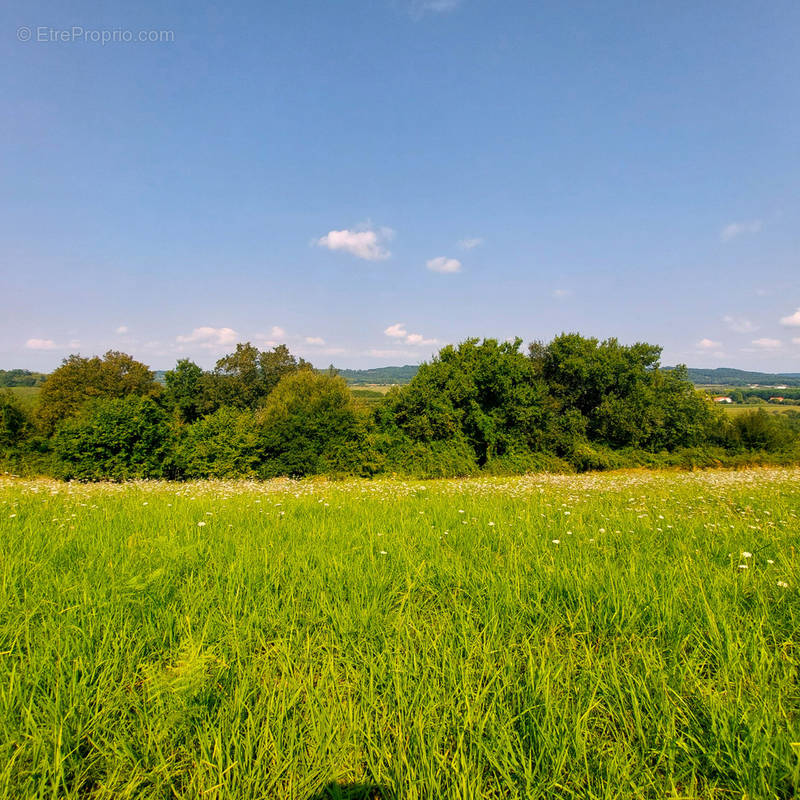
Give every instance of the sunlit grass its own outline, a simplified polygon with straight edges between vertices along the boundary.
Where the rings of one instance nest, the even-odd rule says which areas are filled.
[[[800,611],[795,550],[800,539],[800,469],[731,472],[549,476],[417,483],[394,481],[79,485],[8,479],[0,487],[0,797],[320,798],[325,796],[423,798],[791,798],[799,791]]]

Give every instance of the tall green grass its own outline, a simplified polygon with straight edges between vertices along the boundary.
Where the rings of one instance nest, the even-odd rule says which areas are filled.
[[[800,469],[692,474],[636,473],[408,483],[396,481],[82,485],[10,480],[0,483],[0,797],[12,798],[668,798],[792,798],[800,785],[800,610],[795,550],[800,542]]]

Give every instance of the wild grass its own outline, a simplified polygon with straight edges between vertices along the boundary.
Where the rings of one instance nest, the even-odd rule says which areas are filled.
[[[800,786],[800,610],[795,550],[800,540],[800,469],[770,469],[738,472],[610,474],[427,482],[306,482],[86,485],[14,480],[0,482],[0,797],[9,798],[666,798],[792,798]]]
[[[28,411],[34,410],[38,405],[40,398],[41,390],[41,386],[19,386],[17,387],[8,387],[0,388],[0,392],[8,392]]]

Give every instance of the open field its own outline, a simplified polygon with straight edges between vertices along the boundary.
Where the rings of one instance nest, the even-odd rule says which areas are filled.
[[[800,468],[734,472],[602,474],[418,482],[382,481],[84,485],[5,479],[0,485],[0,797],[127,798],[666,798],[792,798],[800,786],[800,566]]]
[[[5,387],[0,390],[9,392],[20,401],[20,403],[28,409],[33,409],[37,405],[41,391],[41,386],[20,386],[18,387]]]
[[[796,405],[788,404],[780,404],[748,405],[744,404],[738,405],[733,405],[719,404],[727,413],[736,414],[742,414],[763,409],[766,413],[775,414],[780,414],[793,411],[794,412],[800,413],[800,404]]]

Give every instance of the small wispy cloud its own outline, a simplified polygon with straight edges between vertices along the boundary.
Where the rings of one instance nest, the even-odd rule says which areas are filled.
[[[189,334],[176,336],[176,342],[183,344],[195,344],[203,348],[212,349],[231,345],[236,343],[239,338],[239,334],[235,330],[226,327],[218,328],[207,326],[203,326],[192,329],[194,330]]]
[[[727,242],[742,235],[759,233],[763,229],[763,224],[762,220],[751,220],[747,221],[734,222],[727,225],[720,231],[720,238],[722,242]]]
[[[698,350],[705,351],[716,350],[720,349],[722,345],[721,342],[712,340],[708,338],[702,338],[696,343],[696,347]]]
[[[739,333],[750,333],[758,330],[758,326],[748,319],[744,317],[731,315],[724,315],[722,320],[730,330]]]
[[[461,271],[462,265],[458,259],[441,256],[429,260],[425,263],[428,269],[435,272],[449,274],[456,273]]]
[[[306,344],[317,346],[325,346],[325,341],[322,337],[310,336],[305,336],[304,340]]]
[[[557,299],[563,299],[572,296],[572,291],[568,289],[562,289],[558,288],[560,289],[556,289],[552,292],[552,296]]]
[[[115,329],[115,333],[121,335],[126,334],[130,331],[129,330],[128,326],[124,325],[121,325]]]
[[[782,344],[781,340],[765,337],[753,340],[752,343],[756,348],[763,350],[776,350],[781,348]]]
[[[378,358],[393,358],[414,359],[419,358],[419,353],[407,350],[394,349],[371,348],[365,352],[367,355]]]
[[[462,0],[409,0],[407,6],[409,12],[413,17],[418,18],[426,14],[438,14],[452,12],[462,4]]]
[[[485,243],[485,239],[481,237],[474,237],[472,238],[467,238],[459,240],[457,244],[460,249],[465,250],[471,250],[477,248]]]
[[[51,339],[30,338],[26,341],[25,346],[27,349],[36,350],[52,350],[57,348],[57,344]]]
[[[436,338],[425,338],[422,334],[416,333],[409,333],[406,328],[404,323],[396,323],[388,327],[384,330],[384,334],[388,337],[403,341],[405,344],[417,346],[432,345],[437,343]]]
[[[800,307],[794,313],[787,316],[781,318],[780,321],[781,325],[789,327],[800,327]]]
[[[390,259],[391,253],[386,245],[394,237],[394,230],[385,227],[376,229],[367,226],[364,230],[354,229],[332,230],[315,241],[315,245],[334,251],[345,252],[363,260],[374,261]]]

